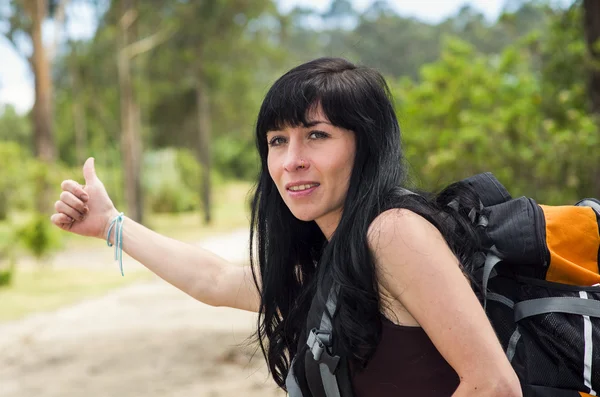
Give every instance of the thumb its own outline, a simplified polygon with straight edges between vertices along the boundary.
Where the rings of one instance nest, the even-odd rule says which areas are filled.
[[[83,173],[86,185],[90,185],[97,181],[98,179],[97,175],[96,175],[94,163],[94,157],[89,157],[84,164],[83,169]]]

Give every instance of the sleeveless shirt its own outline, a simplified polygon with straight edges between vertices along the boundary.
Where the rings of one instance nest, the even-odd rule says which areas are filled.
[[[369,396],[386,397],[416,396],[423,397],[440,397],[451,396],[458,386],[460,381],[458,375],[440,354],[423,329],[419,327],[396,325],[382,315],[382,334],[380,342],[365,369],[353,371],[352,382],[356,397],[365,397]]]

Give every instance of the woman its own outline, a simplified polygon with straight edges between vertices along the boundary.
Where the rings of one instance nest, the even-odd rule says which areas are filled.
[[[468,220],[444,204],[444,196],[408,195],[399,187],[407,182],[400,147],[400,131],[387,86],[381,74],[340,59],[323,58],[298,66],[281,77],[268,92],[258,115],[256,138],[262,167],[253,202],[251,239],[257,251],[248,267],[232,266],[210,252],[162,236],[128,219],[123,226],[122,249],[168,282],[197,299],[211,305],[232,307],[260,313],[257,336],[276,384],[284,388],[291,357],[298,356],[293,369],[304,395],[310,395],[302,369],[302,341],[306,339],[305,324],[312,299],[328,279],[339,287],[338,308],[334,318],[334,332],[339,338],[340,355],[349,361],[355,396],[521,396],[520,385],[465,275],[470,268],[470,258],[477,247]],[[66,180],[52,222],[63,229],[78,234],[106,239],[109,227],[118,214],[94,169],[93,159],[88,159],[83,169],[86,186]]]

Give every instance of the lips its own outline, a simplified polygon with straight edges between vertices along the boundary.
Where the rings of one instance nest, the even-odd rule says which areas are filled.
[[[319,186],[320,184],[316,182],[310,181],[297,181],[299,182],[294,182],[286,184],[285,186],[286,190],[294,192],[299,192],[311,189]]]
[[[312,183],[314,184],[304,184],[300,185],[290,186],[287,190],[295,192],[303,191],[308,190],[312,188],[316,187],[320,184],[316,183]]]
[[[321,185],[317,182],[307,181],[300,181],[296,182],[290,183],[285,186],[288,196],[294,198],[298,198],[298,199],[312,196],[313,192]]]

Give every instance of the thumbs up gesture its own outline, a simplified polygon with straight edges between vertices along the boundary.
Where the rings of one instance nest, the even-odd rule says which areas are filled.
[[[102,239],[106,239],[106,232],[111,221],[118,213],[107,193],[103,184],[96,175],[93,158],[88,158],[83,167],[83,174],[85,181],[85,187],[73,180],[66,180],[61,183],[62,192],[59,199],[55,204],[56,213],[51,216],[52,223],[64,230],[85,236],[97,237]]]

